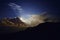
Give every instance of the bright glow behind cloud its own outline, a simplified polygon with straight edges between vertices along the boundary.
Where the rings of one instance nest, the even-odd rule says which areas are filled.
[[[42,23],[49,22],[58,22],[59,19],[53,17],[53,18],[51,17],[53,16],[49,15],[45,12],[42,13],[38,15],[39,14],[35,14],[29,15],[31,14],[26,15],[28,14],[23,14],[23,12],[21,6],[18,5],[14,3],[7,4],[12,7],[11,8],[15,11],[17,16],[19,16],[22,21],[23,22],[31,26],[35,26]],[[22,13],[23,15],[24,16],[21,15]]]
[[[34,15],[30,15],[32,16],[28,18],[27,19],[22,17],[19,18],[25,23],[33,27],[34,26],[35,26],[41,23],[44,23],[45,18],[41,17],[43,16],[32,14]]]

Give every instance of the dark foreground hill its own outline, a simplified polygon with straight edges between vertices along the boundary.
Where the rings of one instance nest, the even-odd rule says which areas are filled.
[[[60,23],[57,23],[47,22],[45,23],[39,24],[39,25],[33,28],[29,28],[24,31],[26,31],[37,32],[57,32],[55,31],[60,30]]]
[[[10,39],[16,39],[17,37],[17,40],[20,39],[25,39],[23,38],[28,39],[32,39],[30,38],[35,39],[42,39],[42,40],[46,39],[47,40],[49,35],[49,37],[53,37],[49,39],[51,39],[54,38],[54,40],[57,34],[55,33],[60,33],[60,23],[51,23],[45,22],[47,23],[40,24],[37,26],[33,28],[29,28],[24,31],[22,31],[14,33],[8,34],[4,34],[0,35],[0,37],[1,35],[3,39],[3,36],[6,40],[7,38]]]
[[[27,32],[56,32],[56,31],[60,32],[60,23],[58,23],[46,22],[47,23],[43,23],[38,25],[34,27],[30,27],[23,31],[17,32],[15,33]]]

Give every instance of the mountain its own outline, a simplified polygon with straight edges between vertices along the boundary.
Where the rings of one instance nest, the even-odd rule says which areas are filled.
[[[25,25],[26,26],[28,26],[17,17],[15,18],[4,18],[0,19],[0,35],[2,33],[6,34],[4,33],[12,33],[21,31],[26,29]]]
[[[10,34],[6,34],[7,37],[5,38],[9,37],[7,38],[13,38],[22,39],[20,37],[24,38],[22,37],[26,38],[25,37],[29,38],[27,37],[31,38],[32,37],[33,39],[33,36],[35,40],[35,38],[44,39],[48,39],[49,36],[53,38],[57,35],[55,34],[59,32],[60,32],[60,23],[57,23],[48,22],[40,24],[37,26],[32,28],[32,27],[26,29],[26,30],[14,33]],[[60,34],[60,33],[59,33],[59,34]]]
[[[18,27],[25,26],[27,25],[23,22],[17,17],[15,18],[4,18],[0,20],[0,26],[11,26]]]
[[[28,32],[30,31],[33,32],[56,32],[58,29],[60,33],[60,23],[58,22],[59,23],[47,22],[45,23],[43,23],[36,26],[32,28],[32,27],[29,28],[24,31]]]
[[[56,22],[57,23],[51,22],[46,22],[38,25],[34,27],[28,27],[26,30],[26,26],[28,26],[17,17],[15,18],[6,18],[0,19],[0,33],[3,33],[1,32],[5,33],[9,32],[7,33],[14,32],[18,32],[16,34],[23,32],[56,32],[57,30],[59,33],[60,30],[60,23]],[[20,31],[23,30],[25,31]],[[59,30],[59,31],[58,31],[58,30]]]

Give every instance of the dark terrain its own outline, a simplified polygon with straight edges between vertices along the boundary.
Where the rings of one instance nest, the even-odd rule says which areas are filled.
[[[18,38],[16,39],[18,40],[19,38],[19,40],[24,38],[27,39],[33,38],[33,39],[37,38],[35,39],[43,39],[41,40],[46,39],[47,40],[48,38],[48,36],[54,38],[57,36],[55,35],[60,33],[60,23],[51,23],[45,22],[47,23],[40,24],[36,27],[32,28],[29,28],[24,31],[16,32],[17,33],[5,34],[0,34],[2,40],[3,38],[6,39],[11,39],[9,40],[14,39]],[[51,39],[51,38],[50,37],[50,39]]]

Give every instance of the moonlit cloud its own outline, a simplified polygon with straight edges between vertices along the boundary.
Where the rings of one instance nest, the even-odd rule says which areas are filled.
[[[20,13],[22,13],[22,9],[21,6],[14,3],[9,3],[8,5],[15,11],[17,16],[20,16]]]
[[[36,14],[32,14],[30,18],[26,19],[22,18],[23,17],[20,18],[23,22],[27,24],[31,27],[37,26],[38,25],[42,23],[48,22],[52,22],[57,23],[55,22],[60,22],[58,18],[57,17],[53,17],[50,15],[46,13],[44,13],[40,15]]]
[[[42,12],[44,13],[37,14],[33,14],[29,15],[31,14],[27,15],[28,14],[24,15],[23,15],[24,16],[19,18],[23,21],[21,22],[23,22],[27,24],[28,25],[34,27],[32,26],[36,26],[42,23],[49,22],[59,22],[59,19],[55,17],[53,17],[46,12]],[[18,16],[20,14],[22,14],[22,10],[21,6],[18,5],[14,3],[11,3],[7,5],[11,6],[12,9],[16,11],[17,14],[18,12]],[[25,19],[25,17],[26,17],[26,18]],[[28,17],[28,18],[27,19],[27,17]],[[20,16],[21,16],[21,15],[20,15]]]

